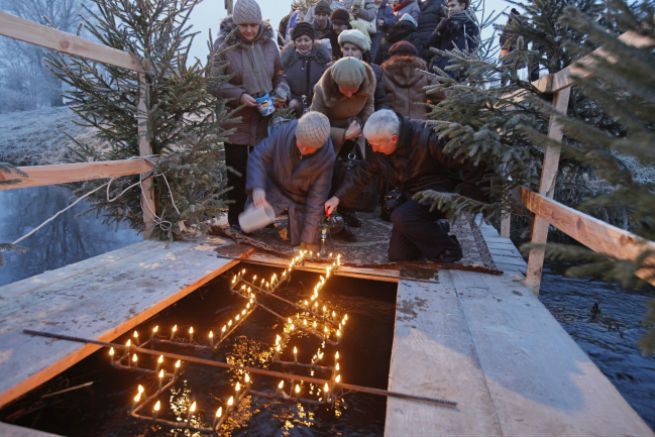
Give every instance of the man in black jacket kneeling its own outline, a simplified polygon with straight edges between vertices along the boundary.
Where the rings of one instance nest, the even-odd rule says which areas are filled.
[[[380,175],[402,191],[404,201],[390,214],[393,227],[388,256],[390,261],[404,261],[424,258],[432,261],[445,262],[455,262],[462,258],[461,246],[455,237],[448,234],[449,228],[445,215],[437,209],[430,211],[430,206],[422,204],[412,199],[413,194],[429,189],[442,192],[453,192],[472,193],[471,186],[481,180],[479,169],[471,165],[454,159],[443,151],[445,140],[423,121],[406,119],[391,110],[379,110],[369,117],[363,132],[374,153],[367,153],[365,164],[355,169],[336,193],[325,204],[326,213],[330,214],[335,210],[342,198],[355,195],[376,175]]]

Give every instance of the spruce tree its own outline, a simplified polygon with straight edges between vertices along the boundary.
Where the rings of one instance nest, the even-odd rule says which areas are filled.
[[[206,92],[208,63],[189,59],[189,50],[195,34],[191,30],[188,17],[200,0],[95,0],[95,8],[90,8],[82,26],[100,43],[137,55],[144,65],[148,66],[149,108],[147,118],[156,165],[153,178],[155,183],[158,227],[162,235],[172,236],[179,231],[177,224],[184,221],[187,226],[199,224],[220,214],[224,207],[223,195],[226,190],[224,161],[222,155],[223,122],[229,117],[224,102]],[[82,125],[93,128],[104,148],[78,143],[73,153],[79,161],[128,159],[139,155],[137,128],[137,106],[139,98],[139,80],[136,72],[83,59],[58,56],[51,58],[52,71],[72,88],[67,97],[73,110],[80,118]],[[109,193],[111,198],[121,195],[117,200],[108,203],[104,189],[94,199],[94,205],[110,221],[127,220],[134,229],[143,229],[143,224],[140,200],[141,190],[137,187],[124,192],[127,188],[139,181],[139,177],[125,177],[113,181]],[[102,182],[93,182],[84,185],[85,191],[98,186]]]

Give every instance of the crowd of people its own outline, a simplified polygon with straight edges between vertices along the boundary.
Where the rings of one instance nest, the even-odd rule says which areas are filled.
[[[355,211],[375,206],[378,196],[392,187],[401,193],[389,218],[393,225],[388,254],[391,261],[424,259],[452,263],[463,256],[458,240],[451,235],[443,213],[413,200],[412,195],[427,189],[485,197],[480,183],[483,170],[464,162],[455,161],[443,152],[445,141],[425,121],[430,103],[438,103],[445,95],[428,91],[436,79],[425,72],[438,67],[458,81],[463,73],[449,66],[449,56],[437,50],[476,51],[480,32],[467,0],[341,0],[293,0],[290,13],[281,20],[276,37],[270,23],[264,20],[257,0],[237,0],[232,14],[222,21],[211,62],[211,77],[229,80],[209,80],[209,91],[222,98],[236,111],[237,119],[229,123],[229,136],[225,144],[225,161],[230,170],[226,176],[230,186],[228,223],[237,228],[239,215],[249,206],[270,208],[278,215],[288,212],[288,238],[291,244],[316,249],[319,237],[319,227],[326,216],[339,213],[347,225],[341,238],[355,239],[349,228],[361,225]],[[283,123],[273,123],[274,113],[282,108],[295,116]]]

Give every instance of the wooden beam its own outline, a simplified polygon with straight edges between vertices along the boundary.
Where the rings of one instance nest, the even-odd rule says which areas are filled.
[[[0,34],[22,41],[68,54],[85,58],[119,67],[125,68],[139,72],[143,70],[139,60],[131,54],[111,47],[89,41],[74,35],[2,12],[0,12]]]
[[[7,185],[0,185],[0,190],[8,190],[21,188],[63,184],[115,177],[129,176],[151,171],[154,165],[143,159],[134,159],[130,160],[123,160],[50,165],[19,167],[20,170],[26,173],[29,177],[23,177],[16,173],[4,173],[0,170],[0,180],[6,180],[17,179],[18,183]]]
[[[561,146],[557,145],[548,145],[545,151],[539,191],[543,195],[552,198],[554,194],[561,150]],[[542,248],[535,248],[530,251],[528,262],[528,267],[526,277],[526,284],[532,289],[535,294],[539,293],[545,255],[545,250]],[[536,216],[533,222],[532,237],[532,244],[544,245],[547,241],[548,233],[548,223],[540,217]],[[556,91],[553,101],[553,105],[558,114],[562,114],[566,114],[570,98],[571,88],[569,87],[557,92]],[[556,121],[557,114],[552,114],[550,121],[548,138],[560,143],[563,138],[563,130],[561,125]]]
[[[590,68],[596,62],[594,58],[598,56],[602,57],[608,60],[612,63],[619,62],[616,57],[601,47],[595,50],[590,54],[584,57],[556,73],[544,76],[533,82],[533,86],[543,93],[555,93],[573,85],[573,76],[584,78],[591,75]],[[630,31],[624,33],[619,36],[619,40],[628,45],[639,48],[651,46],[655,46],[655,41],[649,37],[641,35],[635,32]]]
[[[137,122],[140,156],[145,158],[151,156],[153,152],[149,122],[149,87],[145,73],[139,73],[139,99],[137,109]],[[156,214],[155,191],[154,182],[152,178],[145,178],[145,174],[142,174],[142,186],[141,205],[144,223],[144,231],[143,235],[147,239],[152,237],[154,232]]]
[[[522,200],[527,209],[545,221],[596,252],[612,256],[619,259],[633,261],[646,250],[652,250],[655,254],[655,242],[646,240],[630,232],[611,225],[577,210],[566,206],[544,196],[523,188],[521,194]],[[646,271],[637,272],[637,276],[646,280]],[[649,279],[650,284],[655,285],[655,279]],[[655,263],[655,255],[650,262]]]

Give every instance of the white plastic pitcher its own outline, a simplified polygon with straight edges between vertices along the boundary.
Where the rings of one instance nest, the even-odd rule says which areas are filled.
[[[247,233],[263,228],[274,222],[275,218],[275,213],[273,209],[269,204],[262,207],[257,207],[251,206],[239,215],[239,224],[242,230]]]

